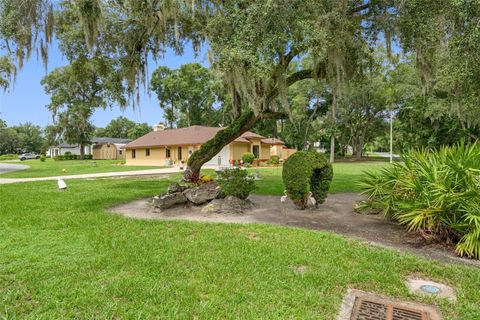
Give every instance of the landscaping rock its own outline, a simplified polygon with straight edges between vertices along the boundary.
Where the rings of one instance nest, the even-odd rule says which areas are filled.
[[[215,183],[206,183],[196,187],[187,189],[183,193],[188,200],[194,204],[199,205],[205,203],[221,196],[221,188]]]
[[[169,194],[173,194],[178,192],[182,192],[188,188],[188,187],[180,185],[181,184],[175,183],[173,183],[168,187],[167,192]]]
[[[253,208],[252,204],[249,200],[245,200],[232,196],[228,196],[223,199],[216,199],[212,201],[208,204],[202,208],[201,212],[204,214],[241,214],[245,212],[245,210],[249,210]]]
[[[177,193],[166,194],[161,196],[155,196],[153,199],[153,204],[155,208],[164,209],[166,209],[178,204],[180,204],[187,203],[187,199],[185,195],[181,192],[177,192]]]

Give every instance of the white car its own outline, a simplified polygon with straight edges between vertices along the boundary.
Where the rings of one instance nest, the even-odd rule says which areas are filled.
[[[24,153],[20,155],[19,156],[18,158],[22,161],[29,159],[40,159],[40,155],[39,155],[35,153]]]

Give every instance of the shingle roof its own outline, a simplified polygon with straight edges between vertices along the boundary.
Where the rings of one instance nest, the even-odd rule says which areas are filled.
[[[286,144],[281,140],[276,138],[269,138],[261,140],[262,143],[273,145],[282,145]]]
[[[159,131],[153,131],[129,143],[125,146],[126,148],[147,147],[169,146],[180,145],[193,145],[202,144],[213,138],[217,132],[224,128],[201,126],[196,125],[190,127],[174,129],[167,129]],[[248,138],[263,137],[251,132],[246,132],[240,137],[234,140],[236,142],[249,143]]]
[[[78,144],[76,145],[69,144],[65,143],[61,143],[56,147],[65,148],[74,148],[78,147]]]
[[[104,137],[94,137],[91,139],[91,143],[94,144],[112,143],[113,144],[126,144],[132,141],[131,139],[116,138]],[[75,148],[79,146],[78,144],[70,144],[63,142],[61,143],[55,147],[66,148]]]

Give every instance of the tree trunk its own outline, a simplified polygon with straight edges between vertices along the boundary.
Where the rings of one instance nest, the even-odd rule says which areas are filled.
[[[354,157],[357,159],[361,159],[363,153],[364,139],[363,137],[359,137],[356,141],[355,151],[354,153]]]
[[[245,112],[230,125],[216,134],[214,138],[201,145],[200,149],[194,152],[189,158],[187,167],[184,173],[184,181],[194,181],[198,180],[202,165],[211,159],[222,150],[222,148],[239,137],[245,132],[251,129],[255,125],[259,118],[252,110],[250,110]]]
[[[80,146],[80,160],[84,160],[85,151],[85,147],[83,143],[82,143],[78,146]]]
[[[330,163],[334,163],[335,151],[335,137],[333,132],[331,137],[330,152]],[[334,91],[333,95],[332,104],[332,114],[331,112],[332,118],[332,123],[335,123],[336,117],[336,95]]]

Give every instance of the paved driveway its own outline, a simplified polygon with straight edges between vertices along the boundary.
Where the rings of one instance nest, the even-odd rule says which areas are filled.
[[[38,181],[51,180],[57,180],[59,177],[65,180],[70,179],[75,179],[98,178],[110,177],[133,176],[151,175],[166,174],[173,173],[182,172],[179,168],[175,167],[170,168],[154,169],[117,172],[94,173],[88,174],[69,175],[57,176],[44,177],[30,178],[0,178],[0,184],[6,184],[24,182]]]
[[[21,170],[24,170],[30,168],[30,166],[18,164],[6,163],[0,163],[0,174]]]

